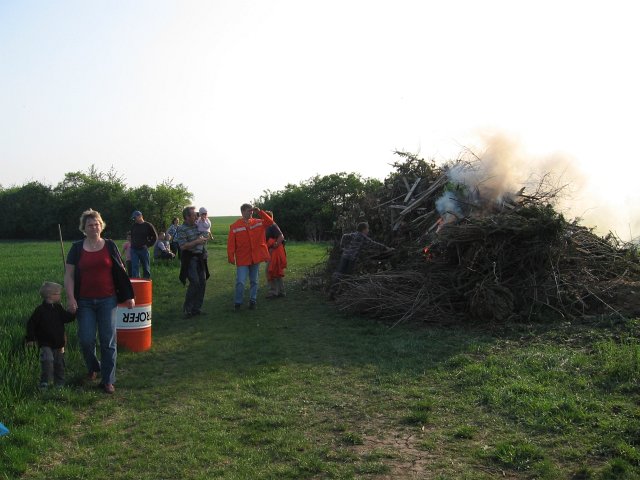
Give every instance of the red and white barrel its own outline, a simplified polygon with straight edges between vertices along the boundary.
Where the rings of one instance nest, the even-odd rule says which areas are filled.
[[[134,292],[135,307],[130,309],[123,303],[117,305],[116,312],[116,321],[117,341],[118,347],[123,347],[134,352],[139,352],[148,350],[151,346],[152,302],[152,280],[133,278],[131,280]]]

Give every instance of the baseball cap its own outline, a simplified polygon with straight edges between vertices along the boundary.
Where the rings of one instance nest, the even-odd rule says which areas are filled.
[[[206,208],[202,207],[199,210],[199,214],[206,214],[208,213]]]
[[[132,213],[131,218],[133,219],[137,218],[137,217],[142,215],[142,213],[140,211],[136,210]]]

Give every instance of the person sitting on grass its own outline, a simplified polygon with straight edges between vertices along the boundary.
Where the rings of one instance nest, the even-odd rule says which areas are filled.
[[[44,389],[48,388],[50,382],[54,382],[57,387],[65,386],[65,372],[64,349],[66,343],[65,324],[72,322],[75,318],[75,314],[65,310],[60,303],[61,297],[62,285],[52,282],[44,282],[39,291],[43,301],[34,311],[27,323],[26,345],[31,346],[37,344],[40,350],[41,373],[40,378],[40,388]]]
[[[166,236],[165,232],[159,232],[158,239],[154,247],[154,260],[171,260],[175,258],[175,254],[170,250],[169,242],[166,240]]]

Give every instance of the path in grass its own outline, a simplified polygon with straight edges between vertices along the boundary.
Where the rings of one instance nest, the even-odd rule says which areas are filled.
[[[304,292],[292,281],[287,298],[260,302],[258,310],[234,312],[230,301],[234,270],[215,260],[206,303],[207,315],[187,320],[178,315],[182,288],[172,295],[158,269],[154,286],[154,344],[150,352],[120,354],[116,395],[101,399],[87,412],[77,411],[77,422],[62,441],[63,448],[54,448],[24,478],[129,478],[133,479],[240,478],[289,478],[375,476],[423,468],[413,461],[420,444],[417,426],[430,414],[429,370],[452,354],[466,348],[469,340],[453,334],[449,344],[429,341],[429,332],[394,329],[368,321],[344,318],[314,292]],[[406,420],[412,412],[422,417]]]

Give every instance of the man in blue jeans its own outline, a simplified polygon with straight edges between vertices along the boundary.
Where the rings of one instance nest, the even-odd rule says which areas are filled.
[[[139,278],[139,268],[141,263],[143,271],[143,277],[147,279],[151,278],[150,265],[150,258],[148,248],[155,245],[157,238],[157,234],[156,230],[152,224],[145,221],[141,212],[137,210],[132,213],[132,219],[134,222],[131,228],[131,259],[132,265],[131,272],[131,276],[135,278]]]
[[[243,302],[245,284],[248,276],[250,283],[250,299],[249,308],[253,310],[257,308],[257,302],[259,263],[270,261],[270,255],[266,243],[265,229],[274,223],[272,218],[264,211],[249,204],[243,204],[240,208],[242,217],[230,225],[227,246],[228,262],[236,266],[236,284],[234,300],[235,311],[239,310]],[[259,218],[254,218],[253,214],[258,214]]]
[[[196,315],[203,315],[201,308],[203,304],[208,274],[207,266],[203,255],[208,236],[204,236],[198,229],[195,222],[198,215],[195,211],[195,207],[191,206],[183,210],[184,223],[178,227],[176,237],[181,253],[181,263],[180,280],[184,285],[188,279],[189,284],[185,296],[183,311],[185,318],[190,318]]]

